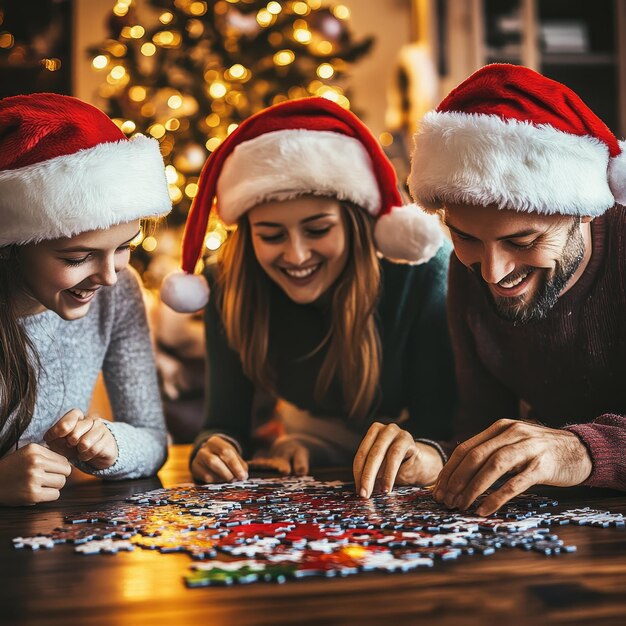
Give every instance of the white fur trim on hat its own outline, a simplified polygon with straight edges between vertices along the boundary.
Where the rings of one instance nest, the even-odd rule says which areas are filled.
[[[220,216],[225,223],[232,224],[248,210],[261,203],[273,200],[287,200],[307,194],[330,196],[353,202],[375,216],[381,208],[381,194],[373,169],[371,158],[361,142],[357,139],[330,131],[318,131],[303,129],[290,129],[269,132],[244,142],[237,146],[225,162],[217,184],[217,205]]]
[[[600,215],[615,203],[608,183],[607,170],[609,156],[607,144],[588,136],[577,136],[557,130],[547,125],[538,126],[515,120],[504,120],[497,116],[433,111],[425,116],[414,138],[415,145],[409,183],[413,199],[427,210],[434,211],[449,202],[483,205],[495,204],[499,207],[528,212],[590,216]]]
[[[626,205],[626,141],[618,141],[622,152],[615,157],[610,159],[609,166],[609,185],[616,202],[622,205]]]
[[[191,313],[202,309],[207,303],[209,299],[210,291],[207,281],[202,275],[190,274],[177,270],[167,275],[164,279],[160,291],[161,298],[163,302],[176,311],[183,313]]]
[[[171,209],[162,157],[156,140],[138,135],[131,139],[99,144],[90,148],[17,169],[0,171],[0,245],[17,244],[72,236],[82,232],[99,229],[145,217],[168,214]]]
[[[403,262],[411,264],[418,264],[427,262],[436,254],[443,242],[443,235],[440,221],[437,215],[429,215],[413,204],[400,207],[394,207],[391,212],[380,217],[376,222],[374,234],[378,250],[386,257],[397,262]]]

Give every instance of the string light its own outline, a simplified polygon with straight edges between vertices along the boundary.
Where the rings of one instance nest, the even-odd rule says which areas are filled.
[[[337,19],[342,20],[346,20],[350,18],[350,10],[344,5],[336,5],[331,9],[333,14]]]
[[[272,1],[268,3],[266,8],[268,12],[272,14],[273,15],[277,15],[282,11],[282,7],[279,2],[273,1]]]
[[[196,1],[191,3],[189,7],[189,13],[195,16],[201,16],[205,14],[207,10],[206,2]]]
[[[291,64],[295,59],[295,55],[292,50],[284,49],[274,54],[273,61],[276,65],[281,66],[285,66]]]
[[[271,12],[266,9],[262,9],[258,11],[256,16],[256,20],[261,27],[266,27],[271,26],[275,19],[275,16]]]
[[[173,95],[168,98],[167,104],[168,102],[168,107],[174,110],[181,108],[183,101],[182,97],[179,95]]]
[[[162,24],[166,25],[172,22],[172,21],[174,17],[172,13],[168,11],[169,12],[165,12],[160,15],[159,20]]]
[[[109,62],[109,58],[107,56],[103,55],[99,55],[94,58],[92,62],[92,66],[96,69],[103,69],[107,66]]]
[[[386,131],[383,131],[379,136],[379,141],[382,146],[386,147],[392,145],[394,140],[392,134]]]
[[[141,52],[143,55],[148,57],[153,56],[156,52],[156,47],[153,43],[149,42],[145,42],[141,47]]]
[[[299,1],[293,3],[292,8],[293,12],[299,15],[307,15],[310,11],[310,6],[305,2]]]
[[[205,145],[207,149],[209,152],[213,152],[221,143],[221,139],[220,139],[216,137],[212,137],[207,141]]]
[[[323,79],[327,79],[331,78],[334,74],[334,69],[331,64],[326,63],[322,63],[317,68],[316,72],[319,77]]]
[[[225,85],[219,81],[215,81],[210,85],[209,89],[209,93],[212,98],[216,99],[221,98],[227,93],[227,89]]]

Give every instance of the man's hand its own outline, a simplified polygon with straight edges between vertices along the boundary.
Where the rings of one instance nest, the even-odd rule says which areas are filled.
[[[515,473],[502,486],[485,498],[477,510],[478,515],[490,515],[512,498],[536,484],[559,486],[572,486],[582,483],[591,473],[592,463],[586,448],[576,435],[566,430],[553,429],[521,421],[501,419],[482,432],[458,446],[441,472],[434,491],[434,498],[449,507],[465,510],[483,493],[507,473]]]
[[[71,465],[65,457],[35,443],[31,443],[6,456],[0,460],[0,504],[12,506],[21,505],[28,505],[57,500],[71,472]]]
[[[216,483],[229,482],[235,479],[244,481],[248,476],[248,466],[238,453],[234,445],[226,439],[218,435],[213,435],[205,442],[195,455],[191,465],[191,469],[194,479],[206,483]]]
[[[44,439],[52,450],[72,460],[76,460],[86,463],[97,470],[106,469],[114,464],[118,456],[118,448],[115,438],[102,419],[85,417],[80,409],[72,409],[57,421],[46,433]]]
[[[424,443],[415,442],[411,434],[393,423],[387,425],[375,422],[370,427],[360,445],[353,462],[353,469],[356,491],[361,497],[370,497],[377,482],[384,493],[390,491],[395,483],[403,485],[428,485],[434,482],[443,464],[440,456],[436,449]]]

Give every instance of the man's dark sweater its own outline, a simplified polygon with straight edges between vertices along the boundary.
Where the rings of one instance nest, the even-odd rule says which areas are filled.
[[[583,275],[558,301],[545,319],[517,326],[498,317],[490,305],[477,277],[452,255],[449,284],[449,324],[455,355],[461,406],[454,434],[459,442],[481,431],[500,418],[535,420],[549,427],[566,428],[576,434],[588,448],[594,467],[585,485],[626,490],[626,208],[617,206],[592,222],[592,254]]]
[[[409,418],[400,426],[418,437],[442,439],[452,436],[452,418],[456,404],[453,361],[446,320],[446,288],[450,247],[446,245],[428,263],[416,266],[396,264],[381,259],[382,291],[376,315],[382,350],[382,366],[378,398],[367,419],[349,425],[355,432],[364,434],[374,419],[396,419],[405,409]],[[278,395],[289,402],[317,417],[343,417],[348,421],[337,380],[321,403],[314,399],[314,388],[325,353],[323,349],[306,358],[322,341],[329,329],[330,317],[328,307],[318,303],[304,305],[293,302],[278,286],[268,281],[271,297],[271,314],[269,359],[276,373]],[[254,385],[243,373],[239,355],[228,346],[216,301],[218,288],[212,272],[208,278],[213,293],[205,313],[208,365],[206,429],[196,438],[196,448],[212,434],[224,434],[242,444],[245,455],[249,453]]]

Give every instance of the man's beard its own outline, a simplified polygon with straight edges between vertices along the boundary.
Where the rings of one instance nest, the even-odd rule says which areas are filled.
[[[516,270],[513,275],[506,276],[507,280],[516,277],[522,276],[528,272],[541,272],[538,285],[530,301],[526,301],[526,296],[513,297],[509,298],[494,296],[486,283],[480,278],[481,284],[487,293],[487,298],[494,310],[500,317],[517,325],[521,325],[531,321],[544,319],[557,302],[561,293],[582,262],[585,251],[584,240],[579,228],[579,221],[575,220],[569,231],[560,259],[556,262],[554,270],[541,269],[525,266]],[[478,277],[481,278],[480,267],[477,263],[473,268]]]

